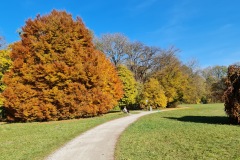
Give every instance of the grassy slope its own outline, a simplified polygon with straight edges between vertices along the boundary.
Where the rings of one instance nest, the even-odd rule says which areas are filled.
[[[146,160],[151,159],[153,160],[170,159],[240,159],[240,126],[228,125],[228,120],[224,112],[223,104],[211,104],[207,105],[193,105],[188,109],[157,113],[143,117],[137,122],[131,125],[120,138],[115,153],[116,160],[137,160],[142,159]]]
[[[0,160],[29,160],[42,159],[49,154],[54,150],[58,148],[66,142],[72,139],[81,133],[91,128],[107,121],[121,117],[126,115],[120,112],[116,112],[118,113],[113,113],[109,114],[99,117],[85,119],[75,120],[71,120],[55,122],[34,123],[30,123],[0,124]]]

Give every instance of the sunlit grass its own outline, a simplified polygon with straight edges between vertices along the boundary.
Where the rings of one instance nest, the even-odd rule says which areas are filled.
[[[223,104],[209,104],[207,105],[183,105],[190,107],[189,109],[170,111],[153,114],[143,117],[138,121],[130,126],[121,136],[117,145],[115,154],[116,160],[138,160],[142,159],[147,160],[185,159],[236,159],[240,159],[240,127],[235,125],[229,125],[229,121],[224,112]]]
[[[70,120],[54,122],[34,123],[29,123],[1,124],[0,127],[0,160],[31,160],[42,159],[56,149],[68,141],[72,139],[81,133],[100,124],[110,120],[122,117],[126,115],[120,112],[116,112],[114,113],[107,114],[100,117],[91,118],[75,120]]]

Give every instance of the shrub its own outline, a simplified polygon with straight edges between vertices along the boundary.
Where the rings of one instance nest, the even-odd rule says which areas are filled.
[[[226,82],[227,88],[225,92],[224,92],[225,110],[230,119],[234,122],[239,123],[240,123],[240,66],[234,65],[228,67],[228,74]]]
[[[10,71],[5,75],[4,80],[7,86],[3,94],[5,101],[4,105],[8,121],[40,121],[57,120],[82,117],[94,116],[108,112],[111,109],[116,105],[118,100],[123,96],[122,84],[113,65],[106,58],[104,54],[94,49],[91,32],[87,29],[82,21],[79,17],[74,21],[71,15],[65,12],[61,12],[54,10],[48,15],[42,16],[38,15],[35,20],[27,20],[26,25],[22,28],[21,37],[21,41],[15,43],[12,47],[11,57],[13,61],[13,66]]]

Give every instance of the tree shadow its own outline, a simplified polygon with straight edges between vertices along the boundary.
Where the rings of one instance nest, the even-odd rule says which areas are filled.
[[[163,117],[168,119],[175,120],[185,122],[201,123],[214,124],[227,124],[227,125],[231,124],[231,123],[228,117],[220,116],[186,116],[182,117],[178,117],[180,118],[172,117]]]
[[[114,113],[121,112],[121,110],[112,110],[110,111],[106,112],[108,113]]]

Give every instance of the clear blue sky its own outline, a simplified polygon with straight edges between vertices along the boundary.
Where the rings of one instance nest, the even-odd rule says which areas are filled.
[[[65,10],[73,15],[73,17],[80,16],[88,27],[98,36],[102,34],[119,32],[124,34],[133,41],[137,40],[151,46],[158,46],[164,48],[173,45],[180,49],[179,57],[184,62],[193,59],[197,59],[201,67],[205,67],[215,65],[229,65],[236,62],[240,62],[240,0],[120,0],[118,1],[104,0],[15,0],[1,1],[0,10],[0,35],[4,36],[8,44],[20,39],[16,31],[23,26],[28,18],[34,18],[38,14],[48,14],[52,9]]]

